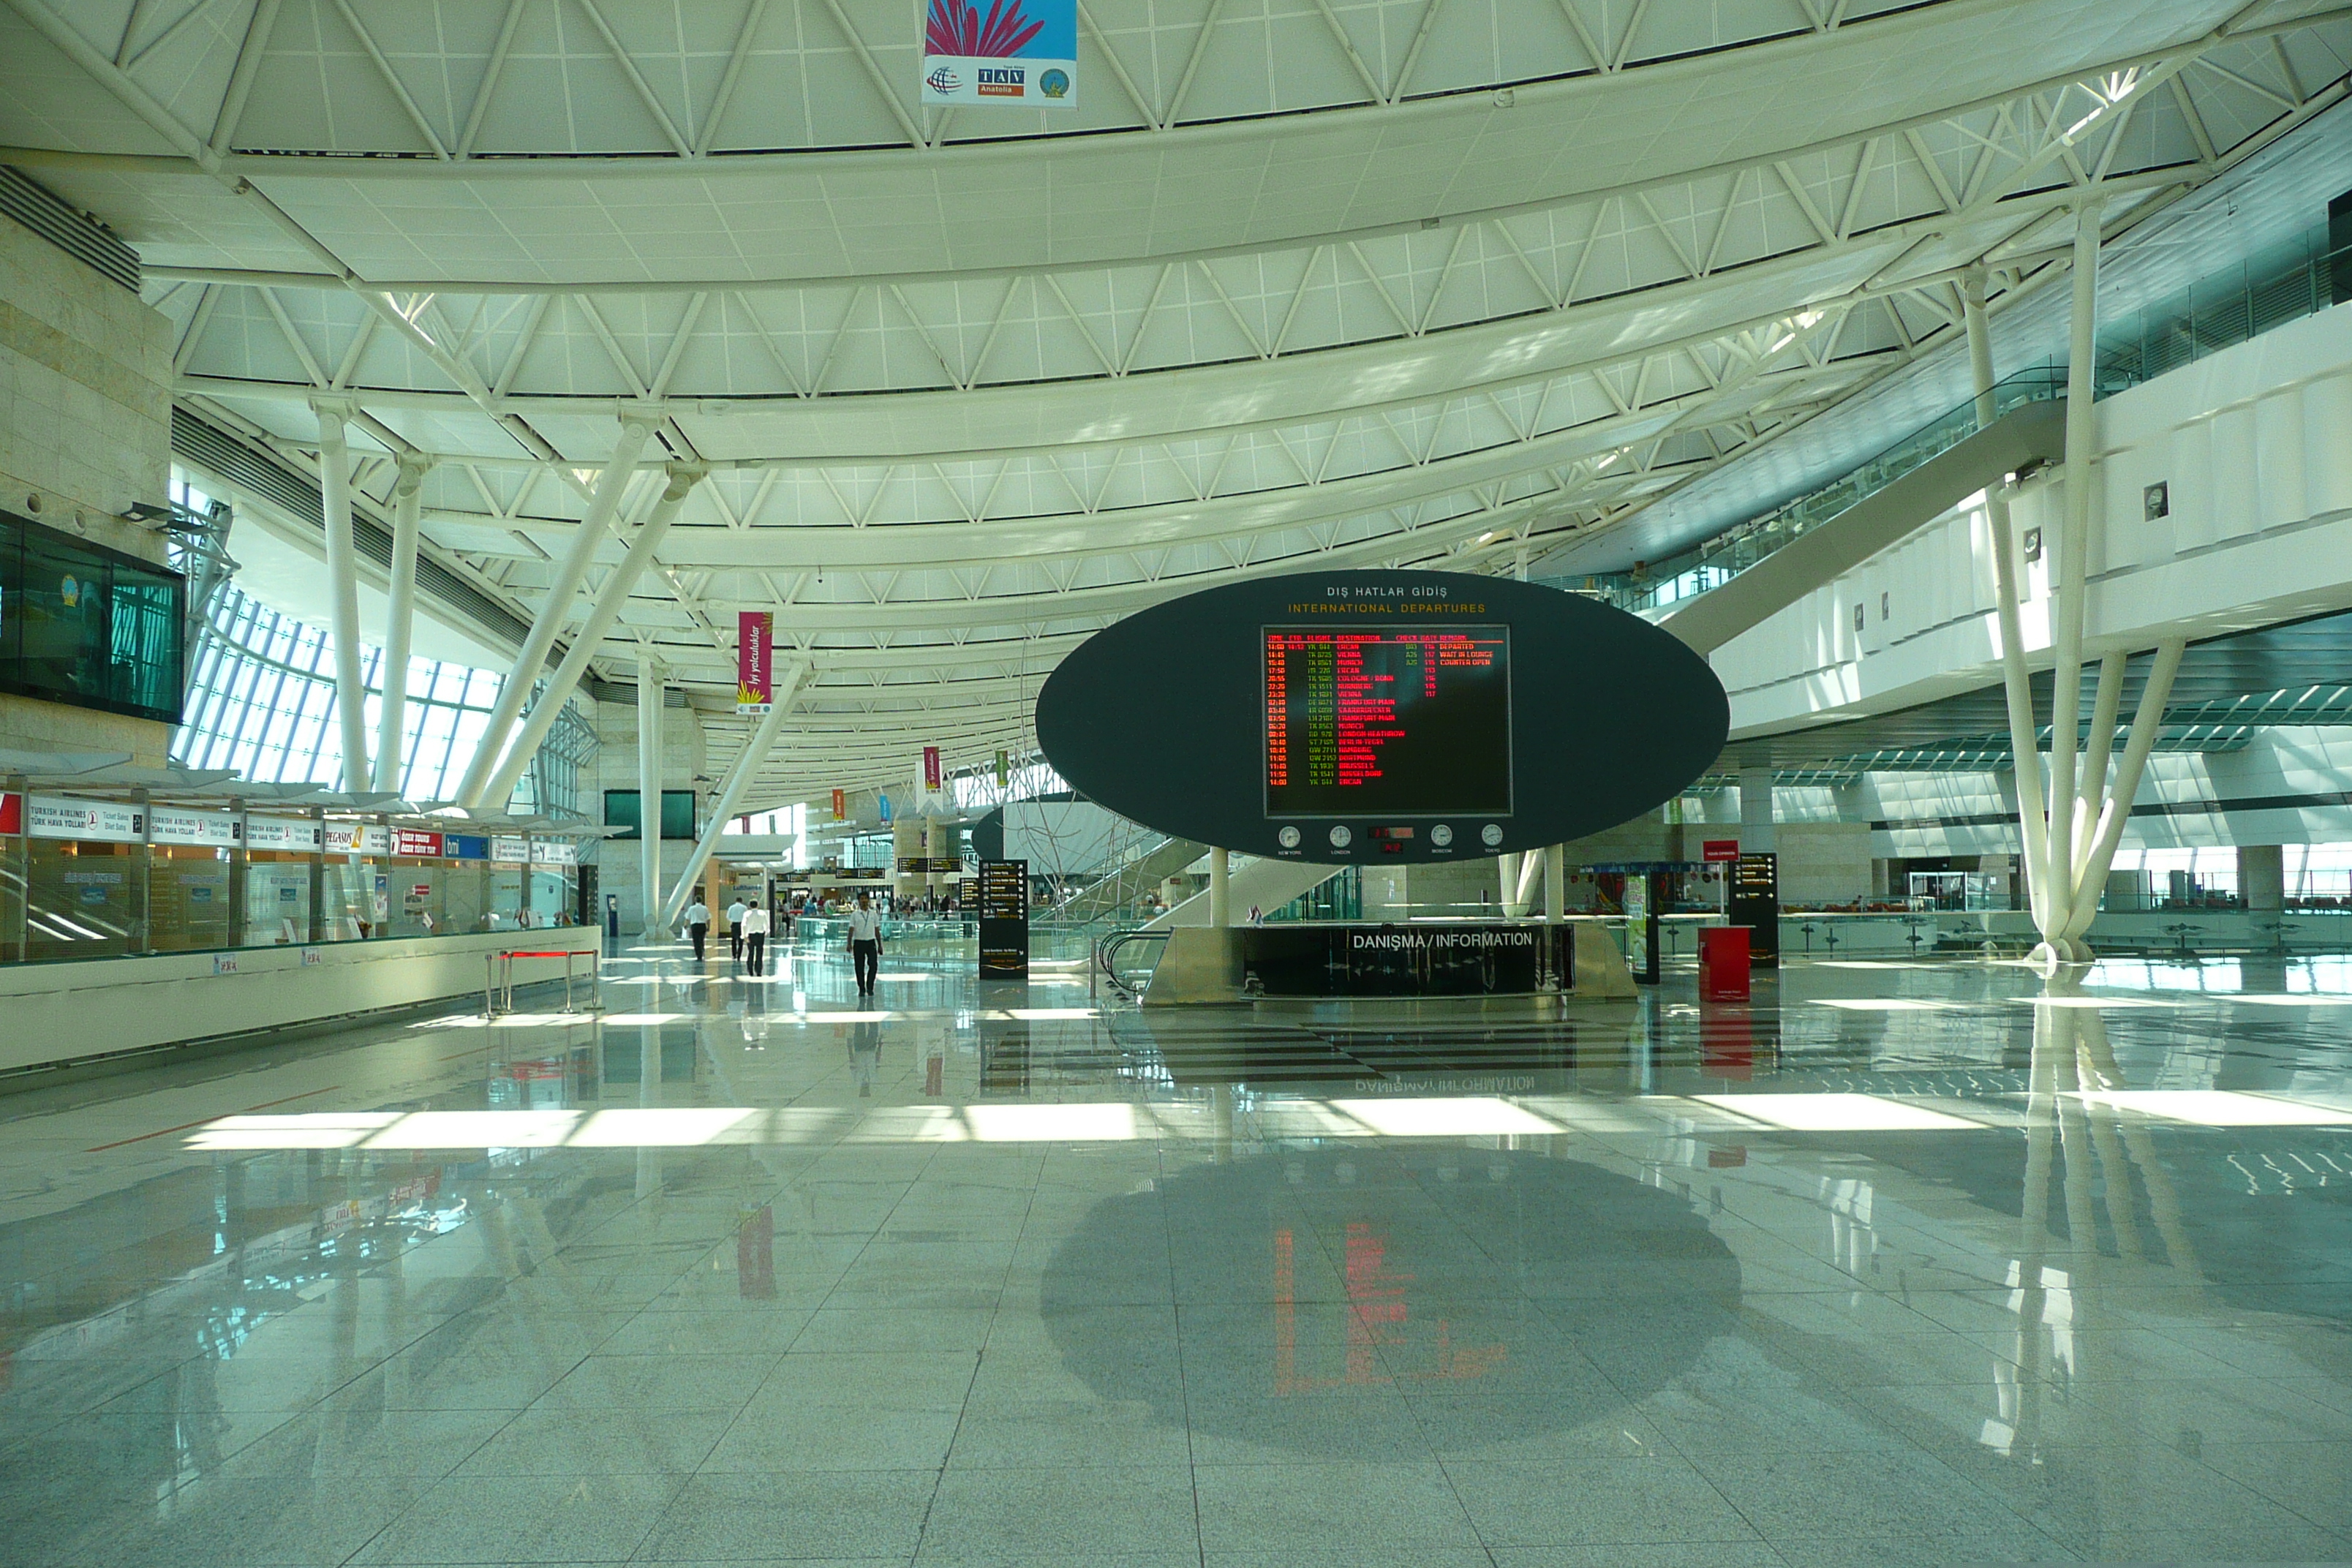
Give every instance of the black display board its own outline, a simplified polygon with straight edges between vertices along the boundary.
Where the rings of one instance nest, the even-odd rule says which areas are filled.
[[[1380,818],[1469,812],[1508,816],[1511,806],[1511,705],[1507,626],[1338,629],[1303,625],[1262,627],[1263,681],[1265,694],[1265,794],[1270,818]]]
[[[1727,918],[1729,925],[1748,927],[1751,967],[1777,967],[1780,908],[1777,877],[1777,856],[1771,853],[1742,854],[1731,868]]]
[[[1028,905],[1028,876],[1026,860],[982,860],[978,883],[979,914],[979,975],[982,978],[1026,978],[1029,967]]]
[[[1241,940],[1244,984],[1253,976],[1265,994],[1277,996],[1411,996],[1520,994],[1535,992],[1542,982],[1544,937],[1561,929],[1525,924],[1446,924],[1442,925],[1299,924],[1242,928]],[[1556,945],[1553,964],[1569,984],[1562,950],[1571,944]]]
[[[1675,795],[1715,763],[1728,727],[1728,700],[1703,658],[1656,626],[1594,600],[1535,584],[1457,573],[1335,571],[1267,578],[1186,595],[1137,614],[1097,634],[1063,660],[1037,698],[1037,735],[1047,760],[1082,795],[1160,832],[1265,857],[1332,864],[1433,861],[1535,848],[1581,837],[1637,817]]]

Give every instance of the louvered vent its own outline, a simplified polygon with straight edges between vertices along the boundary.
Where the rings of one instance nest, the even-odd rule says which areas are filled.
[[[267,499],[290,515],[324,529],[322,497],[315,481],[177,405],[173,409],[172,446],[175,454]],[[528,637],[529,626],[512,613],[428,556],[420,554],[415,573],[419,592],[430,595],[492,635],[519,645]],[[353,514],[354,544],[362,554],[388,572],[393,544],[391,531],[354,504]]]
[[[0,211],[136,295],[142,286],[139,256],[110,229],[73,207],[16,169],[0,165]]]

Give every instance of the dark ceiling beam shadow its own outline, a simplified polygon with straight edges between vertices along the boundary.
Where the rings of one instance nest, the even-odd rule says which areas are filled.
[[[1704,656],[1923,528],[1970,495],[2039,463],[2056,462],[2063,454],[2064,401],[2052,400],[2020,406],[1717,586],[1660,621],[1662,627]]]

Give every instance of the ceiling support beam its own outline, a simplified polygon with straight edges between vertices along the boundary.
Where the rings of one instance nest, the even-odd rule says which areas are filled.
[[[473,762],[460,787],[457,802],[470,812],[481,809],[492,770],[571,609],[579,588],[632,480],[635,462],[653,435],[652,425],[640,417],[624,421],[613,452],[595,484],[586,517],[548,588],[536,619],[501,691]],[[502,800],[491,809],[503,810]]]
[[[663,931],[674,926],[715,846],[772,750],[783,720],[811,670],[806,661],[796,661],[782,671],[768,711],[759,721],[736,760],[711,810],[709,821],[662,908],[661,918],[652,928]],[[644,816],[644,802],[640,799],[641,821]]]
[[[336,697],[341,747],[341,790],[356,794],[367,789],[370,781],[364,719],[365,689],[361,652],[349,457],[342,409],[332,404],[313,405],[319,420],[322,507],[331,595]]]
[[[626,605],[632,593],[691,490],[706,474],[699,466],[672,465],[664,491],[635,534],[625,556],[598,591],[585,621],[574,636],[565,659],[549,681],[490,780],[483,799],[502,803],[508,799],[587,671],[592,658],[603,652],[603,640]]]
[[[649,647],[638,651],[637,729],[641,895],[641,931],[649,936],[658,931],[659,872],[662,846],[662,821],[664,674],[662,665]]]
[[[2063,962],[2086,957],[2064,933],[2070,922],[2076,845],[2084,834],[2078,823],[2077,782],[2082,660],[2085,601],[2089,591],[2088,560],[2092,457],[2095,445],[2094,395],[2100,205],[2095,195],[2077,209],[2074,259],[2061,528],[2055,564],[2051,770],[2048,784],[2048,865],[2029,868],[2029,877],[2047,881],[2052,889],[2043,944]]]
[[[383,690],[373,774],[373,789],[380,793],[398,793],[402,785],[405,694],[412,638],[419,540],[422,484],[430,465],[421,456],[402,454],[394,493],[394,521],[390,574],[387,637],[383,651]]]

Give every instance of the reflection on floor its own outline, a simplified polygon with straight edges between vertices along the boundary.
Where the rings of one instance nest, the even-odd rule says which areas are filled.
[[[1993,963],[1821,963],[1792,966],[1745,1006],[1700,1005],[1687,971],[1634,1005],[1309,1007],[1142,1014],[1097,1000],[1075,969],[1004,987],[898,954],[861,1012],[840,955],[785,952],[764,978],[648,947],[607,961],[604,1016],[452,1015],[0,1100],[0,1563],[50,1564],[808,1561],[1028,1564],[1908,1563],[1969,1560],[2352,1559],[2352,963],[2335,959],[2104,965],[2072,982]]]

